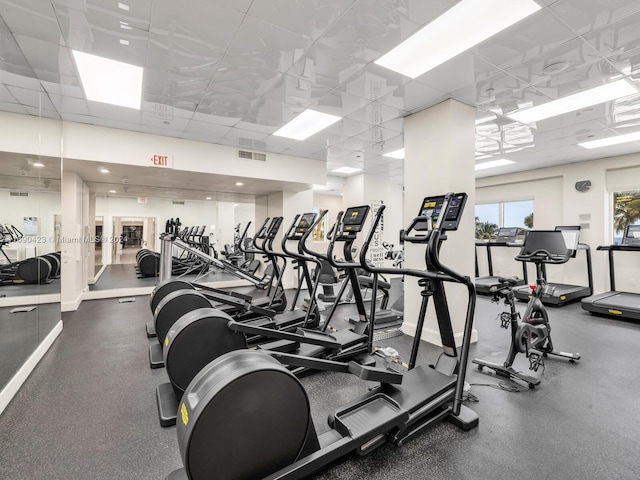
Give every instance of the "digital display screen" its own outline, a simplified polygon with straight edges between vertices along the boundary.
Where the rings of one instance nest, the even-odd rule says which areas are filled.
[[[369,206],[361,206],[357,207],[351,207],[347,209],[342,219],[343,227],[343,232],[357,232],[361,231],[369,211]]]
[[[515,237],[517,234],[517,227],[514,227],[510,228],[500,228],[497,234],[498,238],[509,237]]]
[[[462,211],[466,202],[467,195],[463,193],[459,194],[455,194],[450,198],[442,225],[442,230],[453,230],[457,229],[461,217]],[[441,214],[441,211],[445,196],[440,196],[428,197],[424,199],[420,211],[419,216],[426,217],[431,217],[433,226],[435,226]],[[427,222],[418,222],[414,228],[418,231],[423,231],[428,229]]]
[[[627,230],[625,236],[627,238],[631,238],[636,239],[640,238],[640,225],[628,225]]]
[[[271,222],[267,230],[266,237],[271,238],[269,237],[274,237],[279,229],[282,222],[282,217],[274,217]]]
[[[306,213],[301,216],[295,229],[295,234],[304,234],[309,228],[313,223],[315,219],[315,213]]]

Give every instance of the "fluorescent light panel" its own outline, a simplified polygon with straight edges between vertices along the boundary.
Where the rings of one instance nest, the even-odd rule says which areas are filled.
[[[332,171],[332,173],[350,174],[358,172],[362,171],[361,170],[361,169],[350,167],[341,167]]]
[[[275,132],[272,135],[300,140],[304,140],[309,137],[333,124],[341,119],[341,117],[320,112],[311,109],[307,109]]]
[[[436,67],[539,10],[540,6],[532,0],[463,0],[428,24],[375,62],[377,64],[412,78],[415,78]]]
[[[577,144],[583,148],[592,149],[615,145],[625,143],[636,141],[640,141],[640,132],[633,132],[627,134],[594,140]]]
[[[404,159],[405,155],[405,149],[403,148],[401,149],[384,154],[383,155],[384,157],[388,157],[398,159]]]
[[[515,162],[510,160],[504,159],[498,159],[492,161],[481,163],[475,165],[475,169],[476,171],[481,170],[503,166],[515,163]]]
[[[73,53],[87,99],[99,102],[136,109],[140,110],[142,86],[143,69],[140,67],[109,59],[73,50]]]
[[[547,103],[508,114],[509,117],[515,120],[526,124],[567,113],[630,95],[638,92],[634,86],[625,80],[619,80],[614,82],[603,85],[561,98]]]
[[[34,165],[33,166],[37,168],[42,168],[46,166],[41,162],[36,162],[32,164]]]

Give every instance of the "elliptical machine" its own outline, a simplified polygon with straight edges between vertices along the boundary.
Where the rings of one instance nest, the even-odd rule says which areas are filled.
[[[478,359],[471,360],[482,371],[484,367],[494,370],[496,375],[511,379],[518,379],[528,384],[529,388],[533,388],[541,382],[539,378],[515,370],[512,365],[518,353],[524,353],[529,360],[529,369],[536,373],[544,364],[544,357],[551,355],[567,359],[571,364],[580,359],[580,353],[571,353],[555,350],[551,338],[551,329],[547,311],[542,301],[542,297],[552,292],[543,275],[543,264],[565,264],[571,257],[573,251],[566,246],[562,231],[549,231],[536,230],[528,232],[520,252],[514,259],[525,262],[533,262],[536,266],[537,279],[535,285],[530,285],[531,294],[521,322],[516,306],[516,298],[512,287],[519,285],[520,281],[517,277],[499,278],[499,285],[491,286],[492,302],[497,303],[504,298],[504,304],[510,307],[510,311],[499,314],[502,328],[511,328],[511,346],[505,362],[501,364]]]
[[[166,480],[223,478],[263,480],[292,480],[306,477],[339,458],[354,451],[366,455],[387,442],[400,445],[430,425],[445,419],[467,431],[478,425],[478,416],[461,403],[475,307],[475,289],[471,278],[457,273],[440,263],[438,253],[446,230],[456,230],[468,195],[463,193],[424,198],[420,213],[407,230],[405,240],[426,245],[427,270],[402,269],[403,274],[416,277],[432,294],[424,296],[411,357],[411,369],[403,374],[384,368],[301,357],[284,353],[243,350],[229,352],[204,367],[186,388],[179,405],[177,427],[178,444],[184,467],[170,474]],[[304,365],[312,368],[352,374],[362,379],[381,383],[360,398],[337,410],[329,417],[330,430],[320,435],[316,434],[307,393],[298,379],[278,361],[290,365]],[[444,348],[435,366],[415,365],[428,297],[434,297]],[[467,286],[468,300],[461,350],[458,354],[446,305],[445,281]],[[361,212],[350,208],[343,217],[343,231],[352,230]],[[381,216],[381,207],[361,253],[363,259]]]

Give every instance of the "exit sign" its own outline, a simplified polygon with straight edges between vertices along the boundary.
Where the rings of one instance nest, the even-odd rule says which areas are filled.
[[[163,154],[151,154],[148,165],[153,167],[166,168],[173,168],[173,160],[171,155]]]

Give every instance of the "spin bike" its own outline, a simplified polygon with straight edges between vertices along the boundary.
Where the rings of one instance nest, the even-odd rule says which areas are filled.
[[[536,285],[530,285],[531,294],[522,319],[516,308],[516,298],[512,288],[520,283],[518,277],[498,278],[499,284],[491,287],[492,303],[499,303],[502,298],[511,311],[499,314],[502,328],[511,328],[511,346],[505,362],[500,364],[478,359],[471,360],[482,371],[484,367],[494,370],[496,375],[511,379],[518,379],[528,384],[529,388],[533,388],[541,382],[539,378],[515,370],[512,365],[518,353],[524,353],[529,360],[529,369],[536,373],[544,364],[544,358],[550,355],[567,359],[572,363],[580,359],[580,354],[555,350],[551,337],[551,330],[547,311],[542,301],[542,297],[551,293],[553,288],[547,284],[543,274],[543,264],[560,264],[568,261],[573,252],[567,248],[561,231],[529,231],[520,253],[514,258],[519,261],[531,262],[536,265]]]

